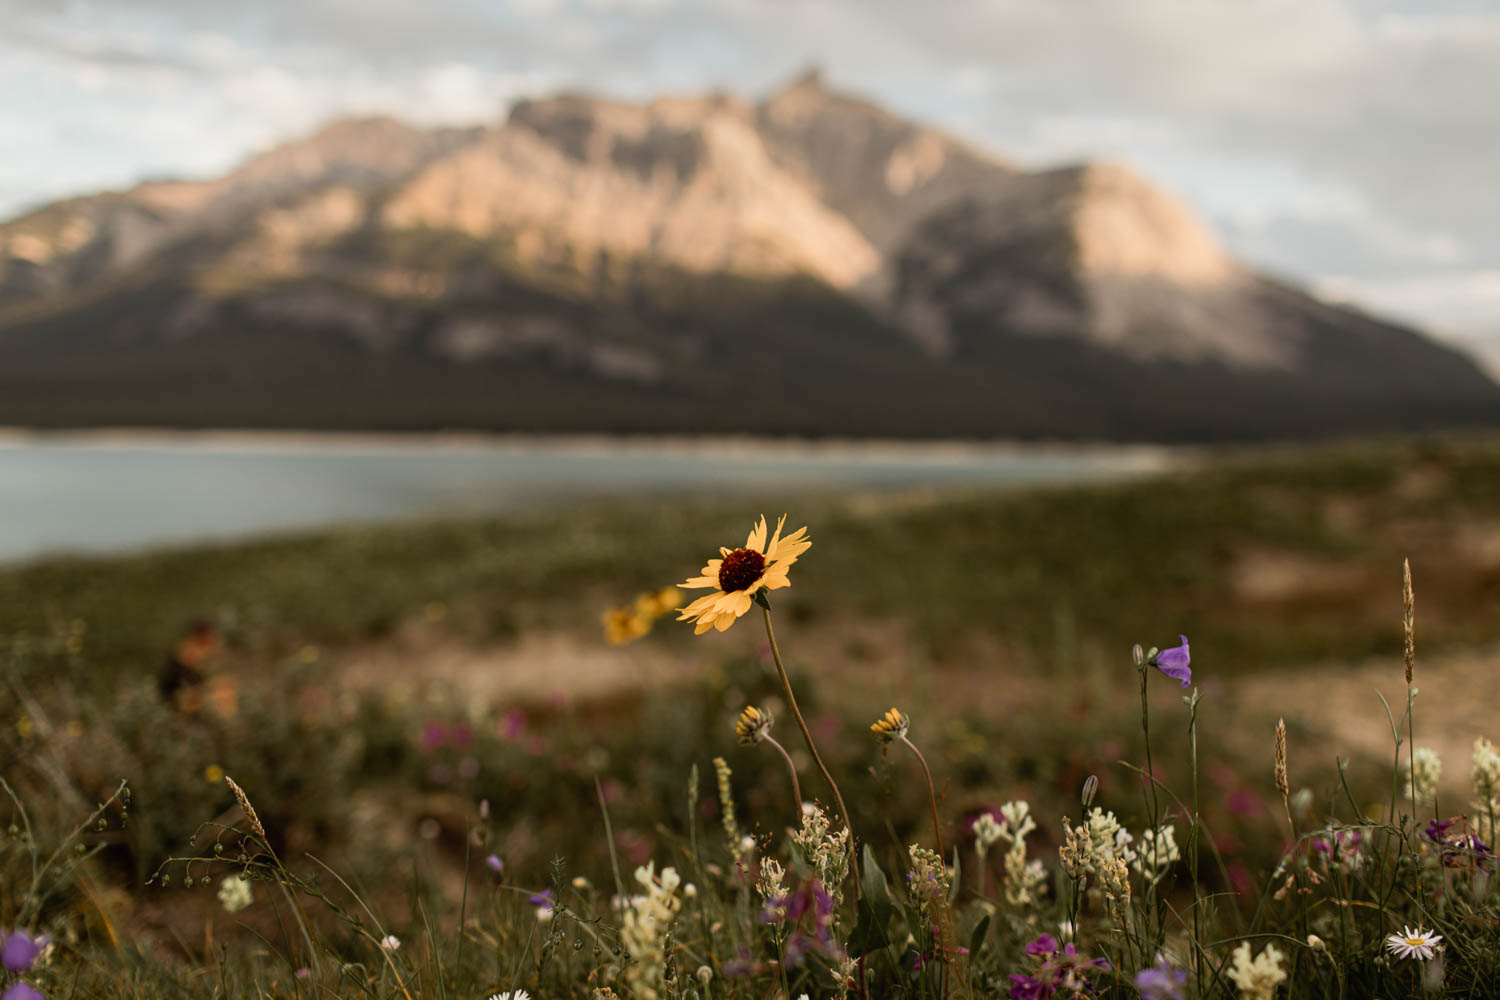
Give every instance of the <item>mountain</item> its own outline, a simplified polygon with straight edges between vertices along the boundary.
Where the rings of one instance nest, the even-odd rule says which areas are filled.
[[[0,423],[54,427],[101,424],[394,429],[466,428],[1166,440],[1243,440],[1500,423],[1500,390],[1466,357],[1411,330],[1333,305],[1238,265],[1188,208],[1124,166],[1096,163],[1030,171],[839,92],[811,73],[757,104],[720,94],[630,104],[575,94],[517,103],[505,119],[465,129],[421,129],[387,119],[347,120],[256,157],[220,179],[164,182],[52,204],[0,225]]]

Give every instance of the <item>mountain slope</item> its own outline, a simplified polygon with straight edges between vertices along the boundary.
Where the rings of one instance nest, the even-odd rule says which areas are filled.
[[[755,106],[723,95],[629,104],[575,95],[518,103],[506,120],[464,130],[421,130],[382,118],[339,123],[210,181],[162,183],[52,205],[0,226],[0,423],[688,431],[1190,440],[1246,439],[1500,423],[1500,390],[1464,357],[1411,331],[1322,303],[1238,266],[1189,210],[1124,167],[1094,164],[1030,173],[862,101],[835,94],[810,75]]]

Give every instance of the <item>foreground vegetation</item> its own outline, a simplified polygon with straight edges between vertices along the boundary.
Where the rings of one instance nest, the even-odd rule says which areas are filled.
[[[1351,759],[1295,726],[1279,734],[1233,716],[1209,694],[1226,674],[1350,653],[1404,653],[1398,547],[1415,550],[1424,650],[1491,640],[1494,578],[1473,533],[1500,507],[1500,450],[1483,441],[1248,458],[1147,483],[1003,496],[806,504],[816,546],[790,569],[794,582],[717,637],[662,619],[627,655],[696,657],[693,679],[626,697],[563,689],[542,700],[479,702],[410,677],[380,688],[348,689],[336,669],[342,647],[381,641],[415,618],[492,649],[545,628],[597,633],[600,610],[681,579],[745,532],[712,503],[422,527],[116,561],[43,564],[6,575],[4,682],[15,698],[0,736],[6,799],[0,802],[0,929],[47,935],[53,948],[14,974],[52,997],[285,996],[583,997],[946,996],[1489,996],[1500,959],[1490,851],[1500,756],[1478,744],[1464,801],[1438,801],[1433,757],[1419,751],[1424,705],[1456,693],[1409,689],[1405,704],[1354,706],[1393,737],[1386,764]],[[993,683],[1039,688],[1048,710],[996,717],[936,691],[912,690],[893,715],[880,687],[851,683],[805,655],[828,632],[885,637],[891,628],[945,680],[986,635],[1003,634],[1006,669]],[[147,683],[181,619],[208,608],[227,624],[242,679],[234,709],[194,717],[171,712]],[[1244,589],[1244,565],[1272,550],[1334,580],[1324,600]],[[1386,940],[1409,929],[1440,940],[1400,958]],[[1161,675],[1189,666],[1179,630],[1191,634],[1192,688]],[[879,666],[879,650],[848,656]]]

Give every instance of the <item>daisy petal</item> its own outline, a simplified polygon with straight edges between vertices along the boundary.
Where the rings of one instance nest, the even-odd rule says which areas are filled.
[[[763,515],[748,535],[745,547],[763,553],[765,549],[767,526]]]
[[[764,552],[765,557],[769,560],[774,558],[780,544],[780,537],[787,516],[784,513],[778,520],[776,528]]]

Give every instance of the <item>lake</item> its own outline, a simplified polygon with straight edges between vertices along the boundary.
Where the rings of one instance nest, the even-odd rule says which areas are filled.
[[[0,435],[0,561],[14,561],[58,552],[103,553],[214,539],[233,539],[337,524],[504,511],[574,501],[684,494],[710,495],[734,491],[893,490],[929,487],[1016,485],[1080,481],[1152,473],[1170,462],[1166,452],[1149,448],[1008,447],[935,444],[804,444],[761,441],[642,440],[433,437],[410,438],[248,434],[164,435],[115,434],[37,435]]]

